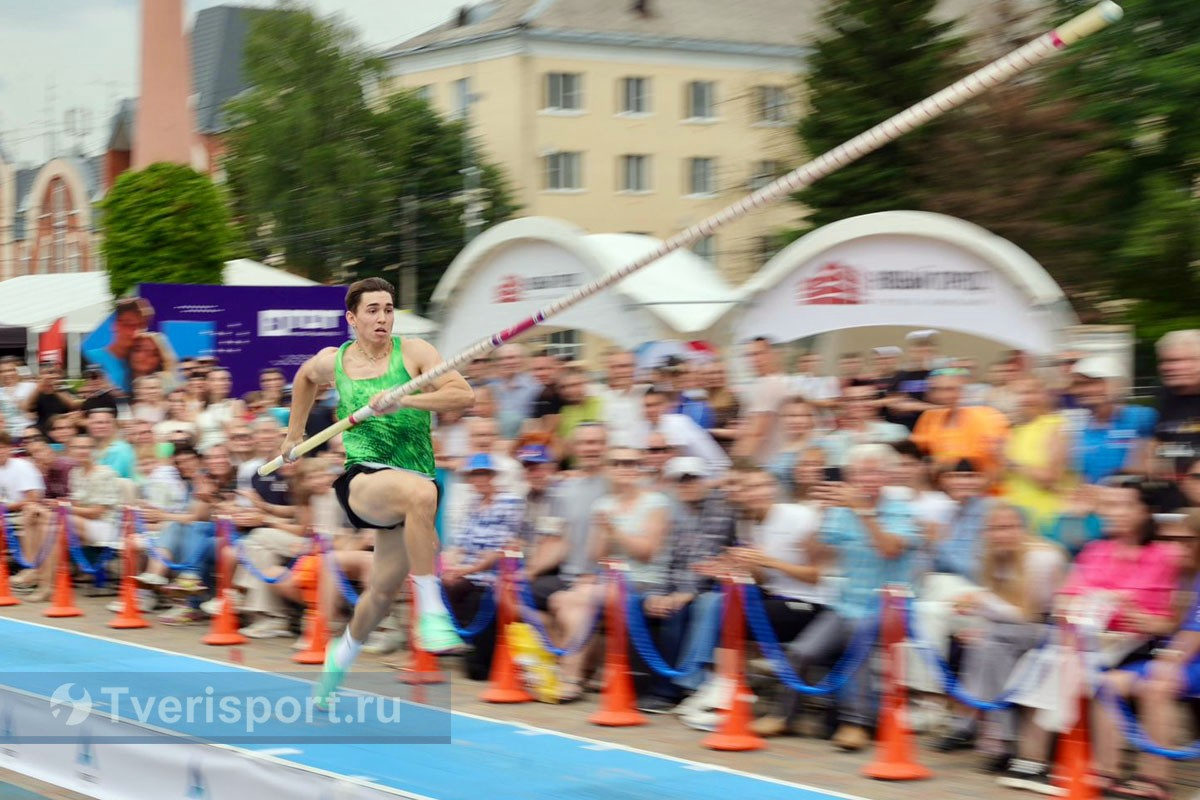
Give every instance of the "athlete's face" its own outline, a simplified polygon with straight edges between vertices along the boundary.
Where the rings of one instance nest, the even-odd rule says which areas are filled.
[[[348,322],[355,330],[358,338],[373,342],[385,342],[391,335],[394,322],[394,307],[392,299],[388,292],[382,291],[364,293],[361,297],[356,311],[347,313]]]

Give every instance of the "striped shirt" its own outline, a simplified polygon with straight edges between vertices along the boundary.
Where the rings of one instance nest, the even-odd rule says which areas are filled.
[[[504,549],[507,543],[520,538],[525,522],[524,501],[512,494],[497,494],[489,504],[482,506],[480,498],[475,498],[454,544],[463,551],[462,566],[472,566],[490,553]],[[491,586],[495,581],[497,569],[493,568],[466,576],[469,581],[478,585]]]

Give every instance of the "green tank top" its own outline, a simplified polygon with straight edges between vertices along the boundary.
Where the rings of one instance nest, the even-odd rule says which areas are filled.
[[[347,467],[356,464],[380,464],[416,472],[434,478],[435,466],[431,430],[432,413],[422,410],[403,408],[391,414],[375,416],[343,433]],[[394,345],[387,372],[379,378],[353,380],[346,375],[343,366],[343,355],[352,342],[345,343],[338,350],[335,366],[335,384],[339,397],[337,413],[339,419],[343,419],[364,406],[380,391],[397,387],[409,381],[411,377],[404,364],[400,337],[393,337]]]

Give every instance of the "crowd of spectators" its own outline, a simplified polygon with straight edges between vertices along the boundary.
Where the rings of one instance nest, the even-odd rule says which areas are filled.
[[[605,595],[603,564],[618,560],[640,601],[654,645],[669,663],[700,663],[699,671],[674,681],[659,674],[633,648],[631,658],[640,708],[710,730],[733,697],[718,633],[722,577],[747,574],[759,585],[766,617],[794,672],[810,682],[822,677],[879,624],[881,586],[896,585],[912,593],[916,636],[944,661],[966,691],[986,700],[1013,689],[1016,707],[980,713],[944,697],[941,676],[913,651],[913,721],[942,750],[976,748],[1003,785],[1054,794],[1048,764],[1052,735],[1072,713],[1062,693],[1015,685],[1068,618],[1095,650],[1110,694],[1133,698],[1151,735],[1166,743],[1177,733],[1178,698],[1200,692],[1200,614],[1195,606],[1200,498],[1200,330],[1168,333],[1157,345],[1162,388],[1156,397],[1132,403],[1122,364],[1108,357],[1066,350],[1049,359],[1011,351],[987,367],[939,351],[937,332],[916,331],[903,344],[824,362],[818,353],[800,353],[787,369],[784,350],[763,339],[747,342],[731,360],[700,350],[641,365],[630,351],[609,351],[600,364],[584,364],[510,344],[465,369],[476,403],[464,416],[442,415],[433,432],[443,500],[439,508],[443,587],[461,626],[472,622],[496,584],[502,552],[521,551],[521,594],[560,649],[558,701],[576,702],[599,681],[597,614]],[[139,605],[168,624],[193,624],[221,610],[210,589],[217,564],[231,570],[244,634],[255,638],[299,637],[299,612],[317,589],[312,532],[329,537],[335,562],[352,584],[369,581],[375,532],[350,530],[330,490],[343,458],[339,441],[265,479],[256,468],[279,451],[289,414],[285,375],[265,369],[257,392],[233,399],[228,372],[212,359],[184,360],[175,371],[135,376],[128,398],[94,369],[73,389],[52,364],[30,375],[20,362],[0,360],[0,493],[28,564],[12,581],[31,602],[48,599],[57,550],[43,545],[57,530],[59,500],[69,500],[68,524],[93,552],[122,539],[122,508],[138,508]],[[814,703],[771,676],[780,670],[751,646],[761,736],[820,733],[848,752],[866,747],[879,712],[880,673],[869,660],[829,702]],[[1130,774],[1121,771],[1121,739],[1111,703],[1093,702],[1094,782],[1110,797],[1167,797],[1170,774],[1166,759],[1143,755]],[[470,679],[487,677],[495,641],[494,621],[462,661]],[[399,606],[364,648],[380,654],[402,648],[405,628]],[[337,398],[327,391],[312,414],[313,431],[331,423]],[[337,581],[321,581],[327,608],[348,609]],[[222,548],[215,520],[230,518],[233,538]]]

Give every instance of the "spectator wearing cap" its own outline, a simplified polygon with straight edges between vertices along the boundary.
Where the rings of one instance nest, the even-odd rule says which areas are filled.
[[[534,404],[543,387],[528,371],[525,350],[521,344],[508,343],[497,350],[495,355],[496,375],[489,385],[493,393],[498,409],[497,421],[500,427],[500,435],[506,439],[518,439],[526,420],[531,417]]]
[[[447,565],[442,572],[442,582],[450,602],[451,609],[462,625],[468,625],[477,613],[485,595],[493,590],[499,563],[505,549],[518,546],[525,523],[524,501],[515,494],[499,492],[496,479],[499,467],[494,455],[488,452],[477,452],[468,459],[463,471],[472,489],[472,498],[461,528],[454,532],[454,548],[446,553]],[[485,680],[488,674],[495,645],[495,619],[472,640],[473,649],[465,658],[467,676],[473,680]]]
[[[780,414],[784,403],[791,392],[792,379],[781,371],[773,344],[764,337],[757,337],[745,345],[748,359],[756,377],[746,388],[744,407],[745,424],[740,437],[732,451],[735,455],[754,459],[759,463],[766,463],[775,455],[784,440]]]
[[[1123,372],[1115,360],[1106,356],[1092,356],[1079,360],[1072,368],[1074,383],[1073,393],[1086,414],[1071,446],[1071,463],[1086,484],[1097,484],[1120,472],[1145,472],[1149,445],[1154,433],[1158,415],[1154,409],[1120,402]]]
[[[954,463],[964,458],[969,459],[990,476],[998,475],[1000,466],[1000,455],[1008,433],[1008,421],[993,408],[979,406],[969,407],[961,405],[966,376],[956,369],[938,369],[929,374],[928,399],[934,406],[921,414],[913,431],[912,440],[938,464]]]
[[[505,452],[507,446],[499,437],[499,429],[496,420],[490,417],[471,417],[466,420],[467,444],[470,454],[487,453],[492,456],[497,471],[496,480],[499,492],[524,497],[527,491],[524,467]],[[459,471],[447,481],[444,520],[446,543],[452,546],[454,532],[462,527],[464,519],[473,500],[473,486],[462,471],[467,459],[459,463]]]
[[[664,467],[664,475],[671,483],[672,504],[668,538],[666,543],[667,567],[664,583],[644,598],[643,610],[656,629],[658,646],[670,663],[681,661],[701,664],[701,670],[672,682],[655,676],[641,693],[641,706],[644,711],[658,712],[675,705],[681,698],[681,689],[695,690],[703,683],[703,668],[712,665],[715,646],[721,595],[710,569],[727,548],[735,544],[737,520],[736,511],[723,492],[711,483],[704,460],[692,457],[672,458]],[[685,644],[689,652],[680,655]]]
[[[1065,417],[1053,408],[1049,390],[1035,377],[1025,377],[1014,385],[1018,400],[1015,420],[1004,451],[1005,468],[1001,491],[1008,501],[1025,510],[1038,533],[1048,531],[1062,511],[1065,497],[1076,481],[1070,470],[1069,443]]]
[[[545,521],[552,519],[551,506],[551,492],[557,470],[557,465],[548,448],[544,445],[530,444],[519,449],[515,458],[525,470],[525,480],[528,490],[525,496],[525,512],[526,518],[521,537],[528,549],[535,549],[542,532],[554,526]],[[527,565],[527,571],[532,569],[534,560],[532,557]]]
[[[667,412],[671,402],[671,394],[658,387],[651,387],[644,395],[643,399],[646,418],[652,433],[660,433],[676,454],[699,457],[705,460],[710,474],[720,477],[730,466],[730,459],[709,433],[686,416]]]
[[[885,421],[880,417],[879,404],[880,395],[875,383],[865,380],[855,380],[843,390],[838,406],[839,410],[837,428],[821,437],[820,444],[827,452],[829,465],[840,468],[845,466],[847,454],[855,445],[869,443],[894,443],[908,438],[909,432],[904,426]]]

